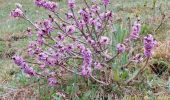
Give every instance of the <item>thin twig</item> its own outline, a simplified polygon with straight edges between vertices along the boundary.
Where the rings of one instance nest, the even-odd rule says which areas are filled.
[[[162,17],[161,22],[158,27],[154,30],[154,34],[155,33],[160,29],[163,24],[165,20],[165,14],[163,14]]]
[[[90,75],[91,78],[97,82],[104,85],[109,85],[109,83],[106,83],[95,78],[94,76]]]
[[[146,61],[145,65],[141,68],[139,70],[136,75],[125,82],[127,84],[128,84],[133,80],[137,78],[139,74],[143,72],[147,65],[149,60],[149,56],[146,60]]]
[[[105,62],[108,63],[116,58],[119,54],[118,52],[117,54],[110,59]]]
[[[63,19],[56,13],[54,13],[60,21],[61,21],[67,24],[71,25],[71,23],[67,22]]]
[[[29,19],[24,15],[23,18],[31,24],[37,29],[39,29],[39,27],[37,26]]]

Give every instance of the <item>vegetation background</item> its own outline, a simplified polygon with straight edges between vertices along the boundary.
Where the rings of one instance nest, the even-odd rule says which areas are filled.
[[[0,0],[0,97],[14,92],[13,96],[14,95],[23,96],[21,92],[26,91],[27,96],[31,95],[35,95],[30,93],[35,89],[32,85],[30,89],[30,80],[21,73],[17,66],[14,65],[11,59],[12,56],[16,53],[18,53],[24,51],[29,39],[25,33],[25,30],[31,25],[23,20],[18,20],[12,19],[9,15],[10,11],[14,8],[15,8],[15,3],[19,3],[23,5],[23,7],[26,11],[27,15],[29,16],[32,21],[39,20],[47,17],[46,13],[48,12],[44,10],[33,5],[33,0]],[[165,62],[168,66],[167,72],[164,73],[169,73],[170,73],[170,0],[111,0],[111,8],[116,14],[116,23],[120,24],[122,28],[123,27],[127,26],[129,20],[132,21],[135,19],[135,16],[139,16],[141,18],[142,24],[142,30],[141,34],[146,34],[151,33],[155,34],[157,41],[158,39],[158,44],[159,44],[154,53],[154,59],[159,62],[161,61]],[[66,9],[67,4],[66,0],[52,0],[60,3],[60,8],[62,8],[64,12]],[[163,75],[165,76],[160,77],[157,81],[158,82],[166,82],[168,79],[167,74]],[[165,95],[169,94],[168,92],[164,90],[160,90],[157,95]],[[81,3],[82,5],[81,0],[77,0],[79,4],[78,4],[80,7]]]

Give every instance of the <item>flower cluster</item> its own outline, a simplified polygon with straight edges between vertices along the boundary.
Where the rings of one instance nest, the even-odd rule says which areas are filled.
[[[81,53],[82,53],[83,59],[82,72],[80,73],[84,76],[88,76],[91,75],[91,71],[92,59],[92,55],[90,50],[85,48],[84,48]]]
[[[99,42],[101,45],[108,45],[110,41],[108,37],[104,36],[101,36]]]
[[[110,2],[110,0],[103,0],[103,3],[104,5],[108,5]]]
[[[70,9],[71,7],[71,9],[75,7],[75,0],[68,0],[68,5]]]
[[[23,71],[25,73],[31,76],[35,76],[36,75],[36,71],[31,67],[27,64],[29,63],[26,63],[26,62],[22,57],[18,56],[14,56],[13,59],[15,64],[19,66],[20,66],[20,67]]]
[[[155,46],[156,46],[157,42],[150,33],[149,36],[148,34],[145,38],[144,36],[144,55],[147,57],[151,57],[152,55],[152,51]]]
[[[58,10],[58,4],[54,2],[50,1],[40,0],[35,0],[35,4],[40,7],[44,7],[46,9],[50,11],[55,12]]]
[[[11,11],[10,15],[15,18],[18,17],[23,17],[24,13],[23,12],[20,8],[17,7],[17,8]]]
[[[48,77],[48,82],[49,86],[56,86],[57,85],[57,81],[56,78],[52,77],[50,77],[49,79]]]
[[[117,44],[116,48],[118,53],[122,53],[125,52],[125,45],[123,44],[119,44],[121,43]]]
[[[134,63],[139,63],[143,61],[143,58],[141,54],[136,54],[132,59],[132,61],[136,62]]]
[[[132,27],[132,28],[130,36],[131,41],[132,40],[137,40],[135,39],[139,38],[139,34],[141,30],[141,26],[140,21],[135,21]]]

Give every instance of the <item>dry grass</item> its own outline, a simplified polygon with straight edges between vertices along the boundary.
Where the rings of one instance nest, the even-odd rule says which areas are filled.
[[[170,62],[170,41],[165,41],[161,42],[158,42],[158,48],[157,46],[155,50],[154,51],[154,55],[152,56],[156,59],[160,59]]]

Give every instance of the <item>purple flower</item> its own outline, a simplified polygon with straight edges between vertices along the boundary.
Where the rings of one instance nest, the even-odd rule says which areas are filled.
[[[42,46],[45,40],[42,36],[38,36],[37,40],[37,44],[41,46],[41,44]]]
[[[56,59],[52,57],[48,57],[46,60],[46,64],[50,66],[54,66],[52,67],[56,66],[57,62],[57,59]]]
[[[65,46],[61,43],[63,42],[58,42],[53,46],[59,49],[61,49]]]
[[[132,30],[130,34],[130,39],[133,40],[137,40],[135,39],[139,38],[139,34],[141,30],[141,23],[140,25],[139,21],[136,21],[133,26],[132,29]]]
[[[34,1],[37,6],[42,7],[44,5],[45,1],[43,0],[36,0]]]
[[[69,52],[73,51],[74,47],[73,44],[69,44],[64,47],[64,48],[67,53],[71,53]]]
[[[38,54],[42,51],[40,47],[39,48],[37,42],[31,42],[28,47],[28,54],[31,56],[35,56],[33,55]]]
[[[79,20],[77,24],[77,26],[80,30],[84,30],[83,29],[85,26],[85,21],[83,20]]]
[[[100,7],[96,5],[92,5],[91,10],[94,12],[98,12],[100,9]]]
[[[106,13],[102,12],[104,13],[100,13],[100,19],[103,21],[107,18]]]
[[[157,42],[150,33],[149,36],[148,34],[145,38],[144,36],[144,54],[146,57],[150,57],[152,55],[152,51],[155,46],[157,43]]]
[[[19,56],[13,56],[12,58],[15,64],[19,66],[20,66],[24,63],[22,62],[25,62],[23,58]]]
[[[97,21],[95,25],[96,30],[97,32],[101,30],[99,29],[102,29],[102,25],[101,22]]]
[[[23,65],[22,68],[23,72],[31,76],[35,76],[36,74],[35,70],[31,67],[29,66],[27,66],[29,65],[25,63],[24,67]]]
[[[48,78],[48,85],[53,87],[54,86],[58,85],[57,84],[57,82],[56,78],[52,77],[50,78]]]
[[[67,20],[68,19],[69,19],[73,18],[73,14],[71,13],[66,13]]]
[[[91,14],[88,9],[81,9],[78,13],[81,15],[85,23],[89,23],[89,22],[91,15]]]
[[[110,2],[110,0],[103,0],[103,3],[106,7]]]
[[[101,45],[105,45],[109,44],[110,41],[108,37],[104,36],[101,36],[99,42]]]
[[[51,1],[39,0],[35,0],[35,4],[39,7],[43,7],[48,10],[54,12],[56,12],[58,9],[59,8],[57,3]]]
[[[90,45],[94,45],[95,43],[95,41],[89,37],[88,36],[87,41]]]
[[[46,61],[48,57],[49,56],[45,53],[43,52],[38,55],[39,59],[39,60],[44,61]]]
[[[75,31],[75,27],[72,25],[68,25],[70,26],[66,26],[66,32],[68,35],[72,35]]]
[[[12,58],[15,64],[19,66],[23,71],[25,73],[31,76],[35,76],[36,74],[35,70],[26,63],[26,62],[22,57],[18,56],[13,56],[13,58]]]
[[[114,16],[115,15],[111,12],[113,11],[106,11],[108,12],[104,12],[100,14],[100,19],[103,20],[107,20],[112,21]]]
[[[44,34],[45,36],[45,32],[42,30],[38,30],[37,32],[37,36],[42,37],[43,37]]]
[[[45,64],[41,64],[39,67],[41,68],[39,69],[45,69],[46,67],[46,65]]]
[[[91,67],[83,66],[82,67],[81,75],[85,77],[89,77],[91,74]]]
[[[28,54],[31,56],[33,56],[35,52],[32,48],[28,48]]]
[[[81,52],[85,50],[85,46],[82,44],[77,44],[77,47],[80,51]]]
[[[94,68],[98,70],[99,70],[103,67],[101,63],[99,62],[95,62],[94,65],[95,67]]]
[[[83,62],[82,69],[82,73],[81,71],[82,76],[87,76],[88,77],[91,73],[92,57],[92,54],[90,50],[91,49],[84,49],[83,51],[82,49],[82,53],[81,51],[83,58]]]
[[[83,64],[88,66],[91,67],[92,61],[92,54],[90,50],[91,49],[86,49],[82,51],[83,60]]]
[[[71,7],[71,9],[75,7],[75,0],[68,0],[68,5],[70,9]]]
[[[66,26],[67,28],[66,24],[61,24],[60,26],[63,31],[66,31]]]
[[[111,21],[113,20],[113,16],[114,16],[112,12],[113,11],[107,11],[105,15],[106,15],[107,19]]]
[[[46,1],[43,5],[43,7],[49,10],[49,11],[56,12],[58,9],[59,8],[57,3],[49,1],[47,3]]]
[[[64,35],[59,33],[58,37],[57,35],[57,39],[58,41],[62,41],[66,38],[65,37]]]
[[[43,27],[41,29],[41,31],[39,28],[38,32],[38,35],[42,35],[41,36],[48,34],[53,31],[53,27],[52,22],[53,21],[50,17],[49,19],[45,19],[42,23],[41,22],[39,26]]]
[[[18,17],[23,17],[23,15],[24,15],[22,10],[19,8],[15,8],[17,9],[12,10],[10,14],[11,16],[15,18]]]
[[[121,43],[117,44],[116,48],[118,53],[122,53],[125,52],[125,45],[123,44],[119,44]]]
[[[98,21],[94,18],[90,18],[89,22],[90,24],[95,26],[97,22]]]
[[[142,55],[138,54],[136,54],[132,59],[132,61],[136,62],[134,63],[139,63],[143,61],[143,59]]]

